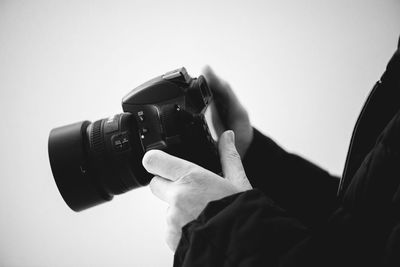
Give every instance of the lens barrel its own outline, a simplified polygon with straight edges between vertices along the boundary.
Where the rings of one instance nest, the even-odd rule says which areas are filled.
[[[129,190],[148,184],[151,178],[140,163],[144,153],[139,141],[137,128],[129,113],[122,113],[106,119],[102,119],[94,122],[84,121],[53,129],[50,133],[48,144],[48,150],[51,168],[58,188],[64,200],[73,211],[80,211],[102,203],[111,200],[114,195],[123,193]]]

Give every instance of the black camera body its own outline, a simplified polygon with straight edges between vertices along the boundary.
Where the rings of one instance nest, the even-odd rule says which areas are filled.
[[[143,167],[141,162],[145,152],[154,149],[159,149],[173,155],[195,163],[216,173],[220,173],[221,169],[216,145],[211,135],[204,116],[207,107],[212,100],[212,94],[203,75],[196,78],[190,77],[184,67],[167,73],[151,80],[132,90],[122,101],[123,113],[104,119],[98,120],[93,123],[84,121],[56,128],[50,132],[48,148],[51,167],[58,188],[65,201],[71,209],[78,211],[86,209],[112,199],[113,196],[148,184],[152,177]]]

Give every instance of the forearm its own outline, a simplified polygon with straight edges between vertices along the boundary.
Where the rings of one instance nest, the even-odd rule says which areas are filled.
[[[296,155],[287,152],[277,145],[274,141],[260,133],[258,130],[254,129],[254,138],[243,160],[243,164],[247,175],[253,187],[257,188],[270,197],[291,214],[299,219],[308,226],[314,227],[325,221],[329,215],[336,206],[336,194],[339,181],[337,177],[332,176],[327,172],[308,161]]]
[[[186,225],[183,229],[182,237],[175,255],[174,266],[238,266],[242,264],[249,266],[277,266],[280,260],[290,249],[308,236],[308,231],[299,221],[291,217],[283,210],[274,204],[273,201],[257,190],[252,190],[233,195],[217,201],[211,202],[197,219]]]

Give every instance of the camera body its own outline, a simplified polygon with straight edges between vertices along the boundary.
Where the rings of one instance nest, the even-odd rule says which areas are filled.
[[[145,152],[152,149],[158,149],[166,151],[173,155],[187,159],[212,170],[217,172],[218,166],[205,160],[203,156],[217,156],[217,152],[214,141],[212,138],[204,116],[205,111],[212,98],[212,94],[203,76],[196,79],[190,77],[184,68],[181,68],[167,73],[151,80],[138,87],[132,91],[123,99],[122,103],[123,111],[132,114],[136,121],[138,127],[137,134],[139,138],[142,149]]]
[[[207,107],[212,100],[212,94],[203,76],[193,78],[189,76],[184,67],[167,73],[151,80],[134,89],[122,99],[122,107],[124,112],[105,119],[101,119],[94,122],[84,121],[56,128],[50,132],[48,148],[51,167],[58,188],[65,201],[71,209],[78,211],[86,209],[112,199],[114,195],[123,193],[148,184],[152,177],[143,167],[141,161],[146,152],[153,149],[159,149],[173,155],[195,163],[216,173],[220,173],[221,169],[215,142],[211,135],[204,116]]]

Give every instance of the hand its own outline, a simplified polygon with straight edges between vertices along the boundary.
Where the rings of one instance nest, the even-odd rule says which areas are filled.
[[[159,150],[151,150],[146,153],[143,158],[143,165],[147,171],[155,175],[150,184],[150,188],[154,195],[169,204],[167,215],[167,232],[166,241],[171,250],[175,251],[181,236],[181,228],[189,222],[196,219],[209,202],[215,200],[240,192],[252,189],[244,170],[238,153],[234,144],[234,135],[233,131],[227,131],[221,135],[218,146],[219,148],[221,164],[225,179],[212,172],[205,169],[195,164],[168,154]]]
[[[236,135],[236,147],[241,157],[243,158],[253,139],[253,129],[250,122],[248,114],[246,110],[239,101],[230,86],[216,75],[210,67],[207,67],[202,71],[212,92],[214,97],[214,103],[210,106],[212,117],[212,123],[219,137],[223,131],[230,129],[234,131]]]

